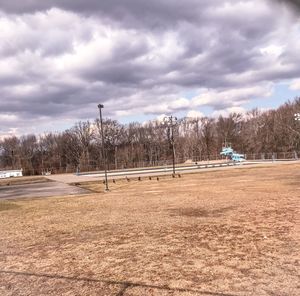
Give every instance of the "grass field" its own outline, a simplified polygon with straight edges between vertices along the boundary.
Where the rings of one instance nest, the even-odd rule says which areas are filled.
[[[97,193],[84,196],[51,198],[0,202],[0,295],[114,295],[118,296],[141,295],[178,295],[182,296],[203,295],[300,295],[300,233],[299,228],[300,164],[293,164],[248,169],[236,169],[185,175],[180,178],[163,177],[159,180],[119,181],[113,185],[110,193]],[[92,190],[102,190],[104,185],[86,184]]]

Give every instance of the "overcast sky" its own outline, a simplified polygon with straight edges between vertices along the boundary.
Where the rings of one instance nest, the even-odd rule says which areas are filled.
[[[0,0],[0,137],[13,134],[36,133],[47,131],[58,131],[69,127],[78,120],[94,119],[98,115],[97,104],[101,102],[105,105],[104,114],[122,122],[150,120],[164,114],[176,114],[180,116],[195,116],[203,114],[215,116],[232,112],[243,112],[257,106],[263,109],[276,107],[285,101],[300,95],[300,12],[297,7],[286,3],[298,1],[255,0],[233,1],[217,0],[152,0],[148,1],[136,0]]]

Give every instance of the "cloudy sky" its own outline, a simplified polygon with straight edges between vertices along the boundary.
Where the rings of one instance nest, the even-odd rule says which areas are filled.
[[[243,112],[254,107],[265,109],[276,107],[287,100],[300,95],[300,11],[297,7],[286,3],[298,1],[254,0],[183,0],[153,0],[147,1],[135,0],[0,0],[0,137],[13,134],[40,133],[46,131],[58,131],[69,127],[79,120],[94,119],[98,115],[97,104],[101,102],[105,105],[104,114],[125,123],[131,121],[143,121],[155,118],[162,114],[176,114],[180,116],[187,116],[227,114],[231,112]]]

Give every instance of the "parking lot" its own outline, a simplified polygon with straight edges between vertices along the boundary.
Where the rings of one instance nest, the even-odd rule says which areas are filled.
[[[31,197],[29,198],[46,197],[54,196],[75,195],[84,194],[89,193],[89,191],[78,187],[59,182],[53,182],[42,182],[30,184],[13,185],[7,186],[0,186],[0,199],[11,199],[26,198]]]

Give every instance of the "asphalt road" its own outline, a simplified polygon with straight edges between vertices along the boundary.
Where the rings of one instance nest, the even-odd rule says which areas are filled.
[[[69,185],[64,183],[56,182],[44,182],[40,183],[28,184],[18,185],[4,186],[0,186],[0,199],[11,199],[26,198],[49,197],[53,196],[74,195],[85,194],[90,193],[89,191],[78,187]]]
[[[267,161],[264,162],[260,161],[250,161],[252,162],[237,163],[233,164],[221,163],[209,163],[205,164],[177,166],[176,168],[176,172],[181,174],[186,173],[205,172],[215,170],[221,170],[256,167],[263,165],[274,165],[282,163],[291,164],[298,161],[275,161],[277,162]],[[108,171],[108,176],[109,180],[114,179],[119,179],[127,177],[132,178],[153,176],[168,175],[172,175],[172,167],[155,167],[153,168],[144,168],[123,170],[113,171]],[[72,174],[64,174],[50,175],[45,177],[51,180],[61,182],[68,184],[93,181],[102,181],[104,178],[104,172],[86,172],[88,173]]]

